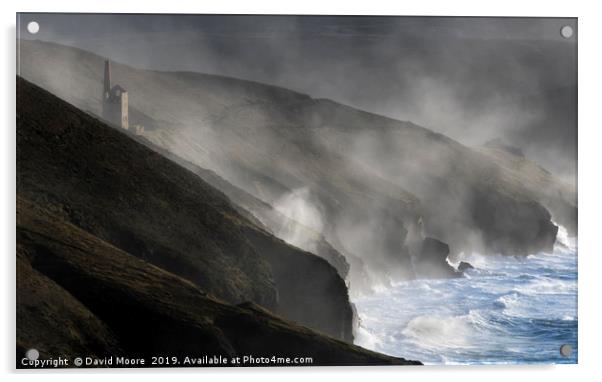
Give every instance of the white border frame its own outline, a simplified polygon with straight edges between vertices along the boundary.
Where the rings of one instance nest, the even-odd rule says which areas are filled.
[[[137,378],[140,374],[150,381],[162,381],[170,374],[176,374],[178,378],[199,380],[213,377],[229,380],[273,380],[302,381],[319,377],[360,381],[375,376],[380,381],[418,378],[422,380],[503,381],[518,377],[544,378],[548,381],[581,380],[600,373],[599,347],[602,304],[599,303],[598,291],[602,290],[598,273],[602,270],[602,253],[599,249],[600,243],[601,216],[600,199],[602,192],[598,164],[602,162],[600,146],[602,142],[600,104],[602,100],[600,33],[602,22],[602,14],[594,1],[523,1],[510,0],[493,2],[456,0],[398,2],[377,0],[363,1],[338,0],[332,1],[307,0],[292,2],[259,0],[247,1],[183,1],[175,0],[156,2],[133,0],[109,3],[105,0],[85,3],[73,0],[28,0],[12,3],[2,2],[4,29],[2,65],[4,84],[1,95],[2,114],[4,123],[0,131],[2,173],[5,177],[0,190],[2,202],[0,240],[4,247],[2,272],[3,305],[1,317],[4,342],[0,346],[0,363],[2,372],[10,378],[57,380],[84,378],[94,380]],[[290,14],[405,15],[462,16],[533,16],[578,17],[579,59],[579,157],[578,161],[579,193],[579,365],[537,366],[452,366],[406,367],[342,367],[222,369],[100,370],[14,371],[15,349],[15,82],[15,28],[16,12],[45,12],[183,13]]]

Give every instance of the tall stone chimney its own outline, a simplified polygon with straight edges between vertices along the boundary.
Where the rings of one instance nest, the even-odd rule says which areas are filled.
[[[129,129],[128,96],[126,89],[119,85],[112,86],[111,81],[111,69],[110,62],[107,58],[104,63],[104,78],[103,85],[102,108],[102,118],[110,123],[121,127],[127,130]]]
[[[103,98],[107,98],[109,95],[111,88],[111,77],[110,62],[109,60],[105,60],[104,71],[104,85]]]

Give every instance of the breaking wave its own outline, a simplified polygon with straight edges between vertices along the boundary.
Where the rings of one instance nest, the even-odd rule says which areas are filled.
[[[445,317],[437,316],[422,315],[412,319],[402,331],[402,334],[412,341],[426,347],[439,348],[443,347],[448,348],[461,348],[471,345],[470,341],[472,329],[470,325],[468,316]]]

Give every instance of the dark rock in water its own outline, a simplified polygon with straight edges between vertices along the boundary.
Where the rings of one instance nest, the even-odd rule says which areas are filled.
[[[457,269],[458,271],[462,272],[469,269],[474,269],[474,268],[471,264],[467,262],[461,261],[458,266]]]
[[[414,262],[415,273],[418,278],[448,278],[459,277],[460,274],[451,266],[447,263],[447,257],[450,251],[449,247],[446,243],[430,237],[424,239],[419,257]]]

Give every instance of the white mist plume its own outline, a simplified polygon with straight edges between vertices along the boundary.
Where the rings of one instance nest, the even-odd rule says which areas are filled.
[[[312,200],[310,191],[306,186],[292,191],[286,194],[274,202],[274,209],[291,220],[290,222],[282,226],[277,235],[284,240],[294,245],[306,250],[314,250],[318,234],[322,231],[323,225],[322,215],[318,206]]]

